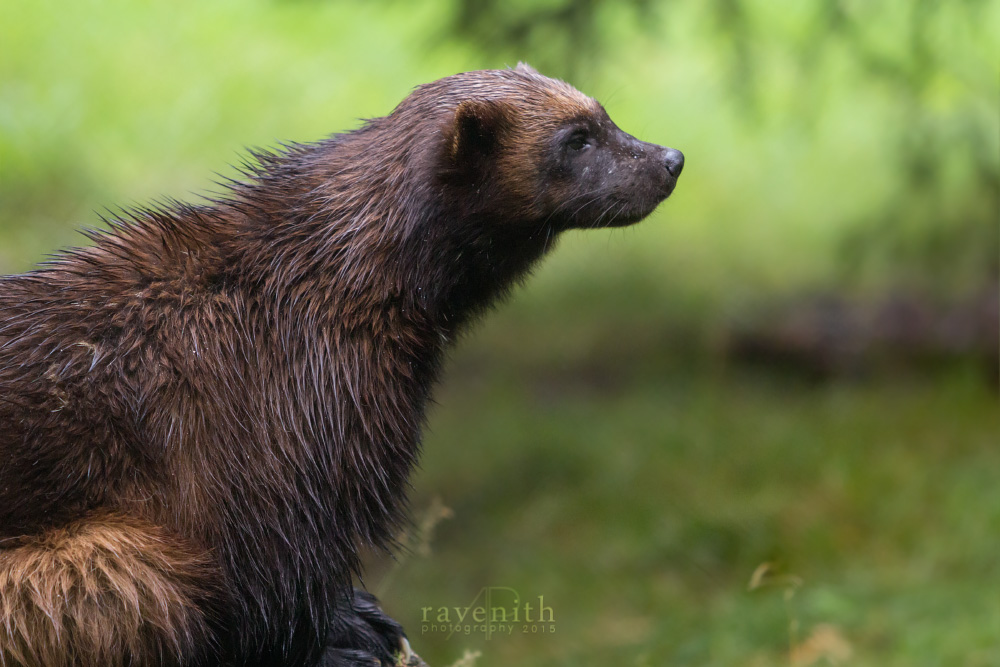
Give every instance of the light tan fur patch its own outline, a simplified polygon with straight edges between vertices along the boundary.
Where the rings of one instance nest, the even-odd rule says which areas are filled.
[[[163,530],[140,520],[107,514],[50,531],[38,537],[20,539],[15,546],[0,546],[0,667],[110,667],[129,665],[172,665],[182,663],[203,652],[208,641],[205,620],[196,603],[213,584],[207,557],[181,545]]]

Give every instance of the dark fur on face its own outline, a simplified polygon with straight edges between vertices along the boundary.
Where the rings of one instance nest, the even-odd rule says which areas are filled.
[[[452,137],[453,155],[464,148],[466,152],[455,157],[465,171],[470,164],[482,164],[481,175],[472,180],[478,189],[485,182],[504,190],[487,192],[487,196],[504,202],[509,221],[527,225],[539,225],[552,230],[628,225],[643,219],[672,192],[684,163],[680,151],[640,141],[616,127],[600,104],[566,84],[548,79],[522,64],[515,70],[497,73],[502,80],[474,98],[459,102]],[[479,73],[467,73],[441,81],[424,88],[451,85]]]
[[[627,224],[646,216],[673,188],[682,160],[677,152],[643,143],[621,132],[597,103],[564,84],[521,65],[515,70],[467,72],[420,87],[387,116],[350,133],[256,157],[244,180],[229,182],[229,192],[205,205],[137,210],[92,236],[94,246],[66,252],[33,273],[0,279],[0,665],[275,665],[348,664],[361,653],[387,661],[399,626],[376,616],[370,599],[350,597],[361,546],[387,546],[403,512],[408,475],[418,453],[424,408],[446,346],[467,321],[506,293],[567,228]],[[387,636],[386,645],[361,639],[375,634]]]

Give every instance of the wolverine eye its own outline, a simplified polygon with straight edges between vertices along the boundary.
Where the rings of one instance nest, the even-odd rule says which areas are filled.
[[[577,151],[581,150],[590,144],[586,133],[581,131],[573,134],[566,142],[566,146],[572,150]]]

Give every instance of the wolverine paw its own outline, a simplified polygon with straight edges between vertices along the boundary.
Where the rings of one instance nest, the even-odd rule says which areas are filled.
[[[321,667],[371,667],[375,665],[382,667],[427,667],[425,663],[411,650],[402,627],[379,608],[376,598],[367,592],[355,589],[352,597],[345,597],[336,608],[333,623],[320,664]]]

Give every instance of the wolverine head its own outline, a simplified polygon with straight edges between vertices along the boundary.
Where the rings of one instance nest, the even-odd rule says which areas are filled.
[[[678,150],[644,142],[624,132],[610,118],[602,105],[563,82],[546,77],[523,63],[514,69],[470,72],[449,77],[417,89],[411,98],[435,100],[443,118],[439,151],[443,184],[465,189],[469,200],[508,223],[548,224],[557,229],[627,226],[647,216],[673,191],[684,164],[683,154]]]

